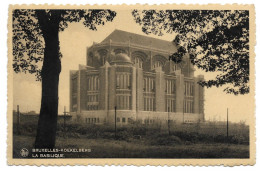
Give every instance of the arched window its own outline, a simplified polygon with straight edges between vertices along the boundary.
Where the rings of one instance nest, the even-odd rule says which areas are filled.
[[[162,67],[160,68],[164,67],[165,63],[166,63],[167,59],[165,56],[159,55],[155,55],[152,60],[153,60],[153,67],[152,65],[153,69],[155,69],[159,67]]]
[[[100,59],[100,64],[103,66],[107,60],[107,56],[108,52],[106,49],[102,49],[98,50],[98,55]]]
[[[154,66],[154,68],[162,67],[162,62],[160,61],[155,61]]]
[[[143,67],[143,60],[141,58],[137,57],[136,56],[134,63],[135,63],[137,67],[142,69]]]
[[[147,54],[142,51],[133,51],[131,54],[132,61],[136,66],[138,68],[142,68],[143,70],[144,66],[144,63],[147,59],[148,58]]]
[[[87,63],[88,66],[93,66],[94,64],[94,56],[92,52],[91,52],[88,54]]]

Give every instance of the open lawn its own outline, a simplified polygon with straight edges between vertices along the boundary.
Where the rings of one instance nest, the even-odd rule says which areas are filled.
[[[229,136],[226,135],[227,131],[225,123],[217,122],[207,122],[195,124],[185,124],[171,123],[168,128],[162,125],[157,123],[150,125],[142,124],[137,122],[130,124],[126,127],[118,127],[116,133],[117,138],[115,141],[115,130],[113,126],[78,123],[67,121],[65,128],[63,124],[63,120],[59,120],[57,128],[56,148],[61,149],[91,149],[91,152],[71,153],[63,152],[66,158],[249,158],[249,126],[242,123],[237,124],[233,123],[229,123]],[[28,118],[22,118],[19,126],[14,122],[13,129],[14,140],[13,143],[13,158],[21,158],[20,152],[22,148],[27,148],[30,153],[29,157],[32,156],[32,150],[37,128],[37,118],[32,119]]]

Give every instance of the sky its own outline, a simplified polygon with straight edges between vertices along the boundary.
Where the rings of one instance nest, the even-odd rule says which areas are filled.
[[[67,29],[59,34],[60,40],[60,49],[63,56],[62,61],[62,70],[60,75],[59,90],[59,114],[62,114],[65,105],[68,110],[69,108],[69,70],[77,70],[79,64],[86,65],[86,54],[87,47],[91,46],[95,42],[100,42],[116,29],[122,30],[139,34],[145,35],[141,30],[141,26],[135,23],[130,10],[117,10],[117,16],[115,17],[113,22],[107,22],[104,26],[98,27],[98,31],[92,31],[85,27],[81,22],[69,24]],[[253,96],[251,94],[245,95],[240,95],[236,96],[231,94],[227,94],[223,92],[223,88],[205,88],[205,120],[216,120],[225,121],[227,108],[229,109],[229,120],[233,122],[238,122],[242,121],[248,123],[250,118],[254,118],[249,116],[253,114],[254,106]],[[20,73],[18,74],[14,74],[14,101],[13,106],[15,111],[17,104],[20,108],[20,111],[24,112],[33,111],[39,112],[40,108],[41,92],[41,82],[35,81],[36,80],[34,75]],[[203,74],[206,80],[214,77],[217,73],[207,73],[197,69],[194,75]],[[149,36],[170,41],[174,40],[174,35],[166,34],[162,36],[149,35]]]

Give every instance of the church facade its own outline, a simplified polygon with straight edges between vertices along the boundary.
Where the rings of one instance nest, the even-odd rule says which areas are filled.
[[[126,125],[134,121],[139,121],[145,124],[152,124],[156,122],[167,122],[168,120],[176,122],[191,123],[204,121],[204,88],[200,86],[197,82],[204,79],[203,75],[194,76],[194,68],[189,59],[188,55],[184,56],[182,62],[178,64],[168,60],[169,55],[177,50],[176,45],[172,42],[140,35],[119,30],[115,30],[100,43],[95,43],[90,47],[87,48],[87,65],[80,65],[78,70],[70,71],[70,112],[73,117],[90,124],[101,124],[108,123],[112,124],[116,122],[119,125]]]

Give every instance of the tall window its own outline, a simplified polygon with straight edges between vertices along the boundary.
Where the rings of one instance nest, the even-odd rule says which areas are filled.
[[[98,49],[98,55],[100,58],[100,63],[102,66],[106,63],[107,59],[107,55],[108,51],[104,49],[100,49],[99,51]]]
[[[184,89],[185,87],[184,93],[185,97],[184,104],[184,112],[187,113],[194,113],[194,83],[189,81],[185,81],[184,84],[185,84]]]
[[[175,80],[171,79],[166,79],[166,111],[173,112],[177,111],[176,110],[175,103],[176,105],[175,98],[176,91],[175,86]]]
[[[188,100],[187,98],[184,102],[184,112],[187,113],[194,113],[194,104],[193,100]]]
[[[137,57],[136,57],[134,62],[136,62],[134,63],[138,66],[137,67],[142,69],[143,67],[143,62],[141,58]]]
[[[153,77],[144,77],[143,89],[144,91],[144,111],[155,111],[155,78]]]
[[[193,91],[194,87],[194,83],[193,82],[185,81],[185,88],[184,92],[185,96],[192,97],[193,97],[194,92]]]
[[[72,81],[72,91],[73,93],[77,93],[77,78],[73,78]]]
[[[117,109],[122,110],[130,110],[131,106],[131,76],[129,72],[119,72],[117,73],[116,74],[116,99]]]
[[[176,71],[178,68],[177,64],[173,62],[172,67],[172,71]]]
[[[72,110],[75,111],[77,110],[77,78],[73,78],[72,81]]]
[[[87,109],[88,110],[98,110],[99,102],[99,80],[98,75],[89,75],[91,76],[87,76],[87,107],[86,105]]]
[[[101,65],[103,66],[106,62],[106,58],[107,57],[103,56],[101,58]]]

